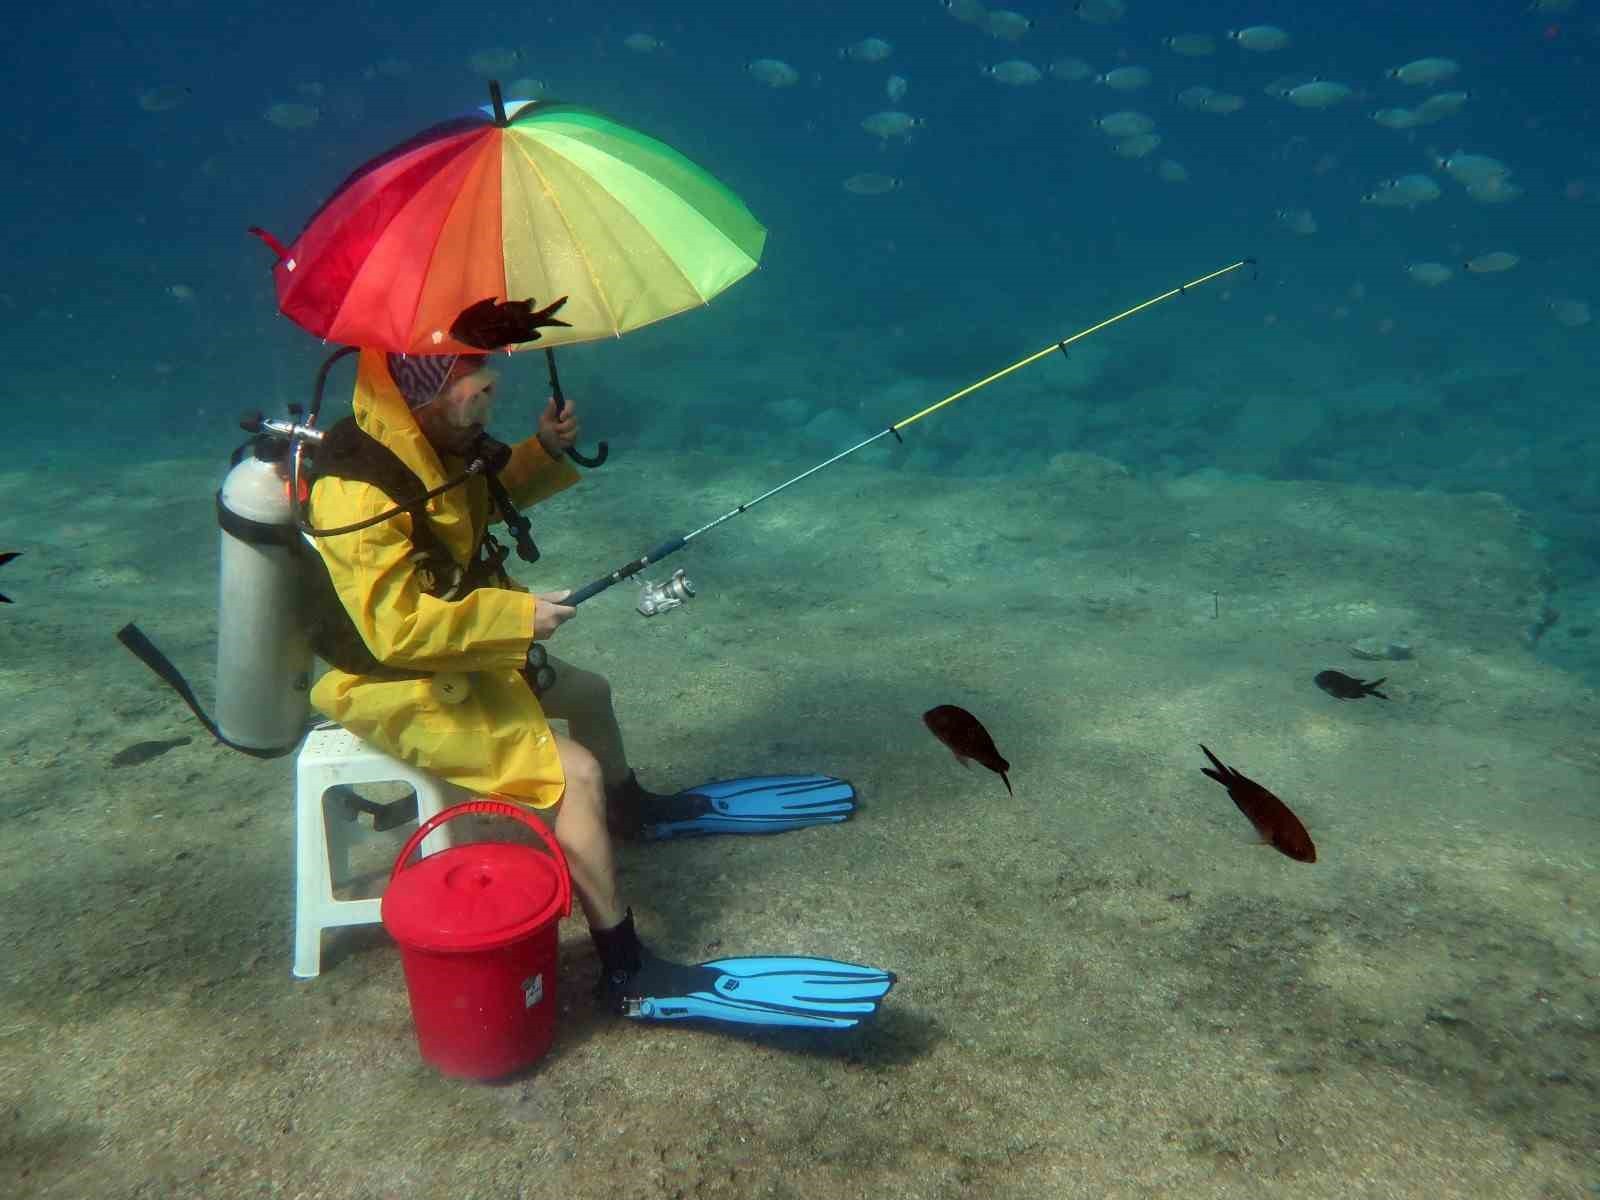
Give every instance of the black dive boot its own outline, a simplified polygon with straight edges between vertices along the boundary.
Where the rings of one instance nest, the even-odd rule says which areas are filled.
[[[678,965],[656,957],[643,947],[636,935],[631,906],[620,923],[608,930],[590,928],[591,937],[601,961],[602,969],[596,990],[596,998],[605,1010],[621,1015],[627,1013],[627,997],[643,994],[640,989],[660,990]]]
[[[630,770],[626,779],[619,784],[605,788],[606,817],[608,828],[613,837],[628,841],[640,841],[645,825],[664,819],[660,813],[674,797],[650,792],[640,785],[634,772]]]

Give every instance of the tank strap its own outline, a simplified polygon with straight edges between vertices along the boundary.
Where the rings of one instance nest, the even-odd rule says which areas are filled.
[[[484,530],[465,567],[459,565],[428,519],[421,496],[429,489],[393,450],[360,428],[353,417],[346,417],[327,430],[314,458],[315,475],[349,479],[379,488],[393,505],[411,515],[411,540],[416,550],[412,557],[423,591],[446,600],[459,600],[477,588],[506,582],[503,566],[508,551]],[[294,545],[308,560],[302,603],[316,654],[346,673],[385,679],[427,678],[431,673],[388,668],[374,657],[339,598],[324,561],[301,537],[295,536]]]

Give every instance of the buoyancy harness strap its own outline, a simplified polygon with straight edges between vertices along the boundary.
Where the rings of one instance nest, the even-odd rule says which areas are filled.
[[[360,428],[353,417],[346,417],[327,430],[315,454],[315,474],[357,481],[380,489],[396,509],[411,516],[412,560],[416,565],[422,590],[441,599],[458,600],[482,586],[505,586],[510,582],[502,567],[509,551],[484,530],[465,566],[458,564],[426,516],[425,485],[394,451]],[[302,603],[314,651],[321,659],[348,673],[388,679],[425,678],[431,673],[385,667],[372,653],[340,599],[324,560],[301,538],[297,548],[306,562]]]

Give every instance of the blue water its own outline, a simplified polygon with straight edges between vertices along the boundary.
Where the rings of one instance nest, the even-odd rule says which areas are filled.
[[[13,100],[6,138],[15,181],[0,200],[10,237],[4,342],[16,379],[69,357],[80,368],[45,407],[23,405],[22,432],[59,443],[58,414],[122,411],[156,419],[127,444],[226,445],[241,381],[264,408],[300,395],[319,347],[274,314],[267,250],[243,232],[258,223],[288,240],[352,167],[413,132],[485,98],[465,58],[492,45],[525,52],[515,71],[546,80],[552,95],[598,108],[672,143],[730,184],[772,231],[762,270],[703,313],[637,340],[570,353],[578,383],[597,376],[647,406],[658,354],[758,359],[776,347],[814,347],[830,382],[892,370],[956,387],[1125,306],[1243,256],[1260,259],[1259,280],[1230,282],[1231,306],[1206,298],[1103,337],[1118,366],[1117,422],[1081,430],[1066,412],[1028,413],[999,393],[984,398],[976,468],[1025,466],[1069,445],[1141,465],[1191,469],[1223,453],[1227,418],[1127,398],[1202,373],[1218,401],[1276,389],[1286,403],[1354,375],[1420,384],[1485,371],[1515,372],[1513,384],[1456,386],[1445,412],[1390,410],[1379,428],[1333,419],[1292,422],[1232,470],[1502,491],[1533,512],[1582,569],[1593,569],[1592,514],[1600,489],[1585,449],[1599,421],[1586,387],[1597,327],[1565,328],[1547,308],[1551,298],[1594,302],[1600,186],[1592,89],[1598,35],[1594,15],[1520,12],[1516,4],[1138,5],[1120,25],[1090,26],[1051,6],[1015,44],[988,37],[927,4],[618,6],[603,17],[542,13],[477,29],[431,6],[95,5],[68,20],[31,10],[3,47]],[[1383,79],[1384,69],[1426,54],[1455,56],[1471,99],[1461,113],[1414,132],[1382,129],[1366,114],[1434,91]],[[1132,95],[1087,82],[1005,87],[978,68],[1013,55],[1045,65],[1067,53],[1095,66],[1148,65],[1155,82]],[[1509,204],[1480,205],[1428,161],[1461,147],[1503,159],[1524,194]],[[1270,18],[1294,32],[1288,49],[1251,55],[1224,38],[1211,58],[1181,59],[1158,44],[1170,32],[1225,29]],[[1144,160],[1118,159],[1091,119],[1126,106],[1150,113],[1164,142]],[[1331,110],[1301,110],[1262,93],[1265,82],[1294,71],[1350,82],[1357,94]],[[879,145],[858,122],[882,107],[891,71],[910,81],[903,108],[927,122],[910,140]],[[1445,194],[1413,212],[1358,203],[1381,179],[1421,169],[1439,175]],[[315,84],[321,119],[309,130],[278,129],[261,113]],[[1185,109],[1173,97],[1194,83],[1239,93],[1247,107],[1226,117]],[[754,57],[781,57],[802,75],[795,87],[770,90],[743,70]],[[895,53],[880,64],[840,60],[837,50],[867,33],[890,39]],[[886,196],[850,195],[840,183],[861,170],[898,175],[905,186]],[[1503,276],[1465,276],[1462,259],[1507,248],[1523,261]],[[1458,268],[1448,286],[1420,288],[1403,268],[1424,259]],[[1309,209],[1319,231],[1298,237],[1274,219],[1276,209]],[[143,112],[137,95],[156,86],[185,90],[169,111]],[[763,419],[748,408],[709,421],[760,436]],[[662,38],[665,49],[641,55],[621,43],[636,30]],[[1154,168],[1165,157],[1184,165],[1187,183],[1162,183]],[[398,79],[369,70],[386,57],[410,64]],[[682,414],[690,425],[708,423],[702,398]],[[1170,446],[1174,420],[1194,434]]]

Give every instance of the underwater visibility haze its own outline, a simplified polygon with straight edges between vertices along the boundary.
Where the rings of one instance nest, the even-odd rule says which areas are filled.
[[[1428,1197],[1600,1196],[1600,108],[1600,0],[1260,2],[899,0],[532,6],[92,3],[17,13],[0,50],[11,85],[0,333],[11,461],[0,473],[0,1194],[19,1197]],[[545,825],[570,870],[570,919],[548,903],[549,959],[512,1008],[541,1013],[540,1045],[488,1085],[446,1056],[488,1019],[465,1001],[430,1015],[411,943],[375,898],[408,873],[422,922],[478,921],[541,846],[522,818]],[[480,897],[460,910],[427,899],[429,856],[394,870],[438,779],[522,803],[447,817]],[[346,532],[246,548],[255,501]],[[309,880],[322,872],[359,919],[307,935]],[[316,574],[344,642],[323,640],[289,561]],[[361,775],[377,747],[416,769],[392,780]],[[505,554],[467,568],[491,515]],[[352,757],[314,777],[312,751]]]

